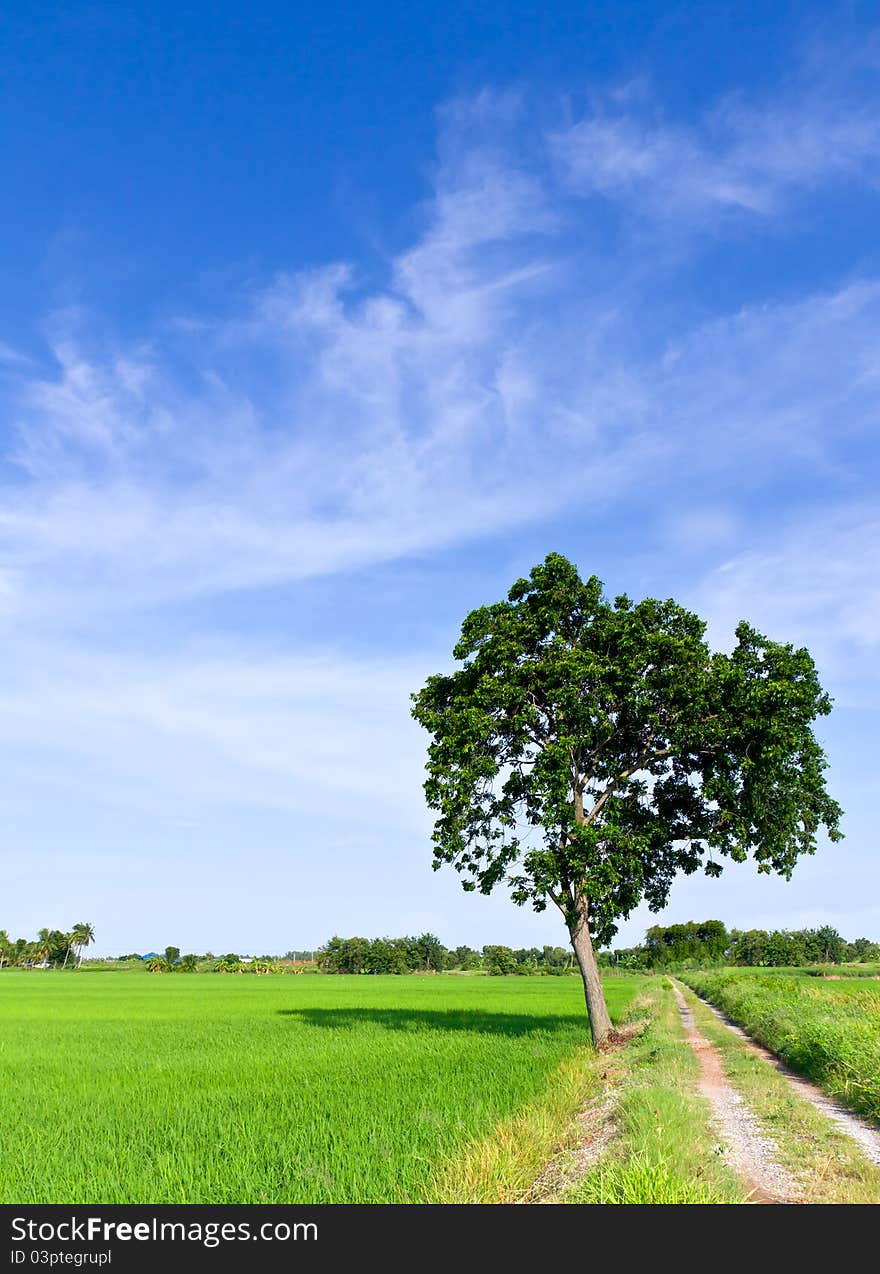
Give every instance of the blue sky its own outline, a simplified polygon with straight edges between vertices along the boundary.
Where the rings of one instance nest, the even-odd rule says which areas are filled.
[[[674,596],[707,617],[714,645],[728,646],[739,617],[812,650],[837,706],[820,727],[847,839],[801,864],[790,883],[758,877],[750,866],[676,884],[664,920],[717,916],[746,927],[836,923],[847,936],[880,936],[880,882],[873,809],[880,707],[880,512],[877,501],[880,399],[880,35],[873,6],[784,4],[442,4],[19,5],[2,19],[0,288],[0,712],[2,925],[17,934],[90,919],[102,952],[165,946],[262,951],[314,946],[333,933],[436,932],[448,943],[564,941],[561,919],[461,892],[453,873],[433,873],[421,786],[425,739],[409,717],[409,693],[445,665],[465,611],[497,597],[549,551],[562,551],[616,594]],[[619,937],[634,942],[654,917],[640,909]]]

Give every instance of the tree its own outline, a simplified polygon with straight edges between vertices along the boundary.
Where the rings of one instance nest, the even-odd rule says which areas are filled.
[[[413,967],[437,972],[442,968],[445,949],[438,938],[434,934],[426,933],[411,940],[412,953],[414,957]]]
[[[856,962],[875,962],[880,961],[880,944],[863,937],[856,939],[846,947],[846,960]],[[0,964],[2,964],[2,941],[4,934],[0,930]]]
[[[35,962],[41,964],[47,963],[51,948],[52,940],[51,931],[47,928],[41,928],[38,932],[37,940],[34,946],[34,952]]]
[[[513,952],[509,947],[501,945],[488,945],[483,947],[483,965],[490,975],[496,976],[514,973],[518,964]]]
[[[845,959],[847,944],[834,926],[826,925],[814,931],[809,931],[812,940],[811,944],[810,957],[820,963],[840,963]]]
[[[371,943],[369,939],[358,937],[343,939],[335,935],[317,952],[320,967],[328,972],[343,974],[359,974],[365,971],[369,963]]]
[[[645,947],[649,963],[653,966],[661,966],[688,961],[699,966],[722,962],[731,943],[731,937],[722,921],[708,920],[703,922],[690,922],[663,927],[655,926],[647,930]]]
[[[802,934],[796,932],[782,931],[772,931],[769,935],[764,954],[764,964],[771,967],[798,967],[807,962],[807,953]]]
[[[601,952],[598,957],[600,967],[612,968],[616,970],[642,970],[652,967],[650,955],[646,946],[642,945],[630,948],[618,948],[611,951]]]
[[[413,698],[413,715],[430,734],[425,791],[429,806],[438,812],[433,834],[435,870],[446,862],[463,875],[463,888],[487,893],[505,881],[515,902],[543,911],[550,901],[562,911],[581,973],[593,1040],[600,1044],[611,1028],[592,944],[608,946],[622,918],[644,899],[654,911],[663,907],[677,872],[721,874],[720,856],[743,862],[751,852],[760,870],[789,877],[800,855],[814,852],[820,827],[839,840],[840,808],[824,790],[825,757],[810,728],[813,720],[831,710],[808,651],[769,640],[741,621],[732,654],[712,653],[704,639],[705,623],[673,601],[606,599],[595,575],[584,582],[568,559],[552,553],[499,602],[468,613],[452,655],[462,664],[452,673],[433,675]]]
[[[80,923],[75,925],[71,937],[71,945],[78,949],[78,968],[82,964],[84,948],[92,944],[95,938],[95,932],[93,926],[89,923]]]
[[[481,957],[478,951],[466,945],[460,945],[450,954],[450,967],[458,968],[464,971],[470,971],[481,967]]]
[[[166,963],[170,966],[180,959],[180,949],[175,946],[167,946],[165,949],[164,956]]]
[[[760,966],[764,964],[770,937],[769,932],[762,930],[750,930],[744,932],[733,930],[731,934],[732,942],[729,957],[733,964],[745,966]]]
[[[572,953],[561,947],[553,947],[545,945],[542,951],[542,962],[547,968],[560,969],[569,967],[572,959]]]

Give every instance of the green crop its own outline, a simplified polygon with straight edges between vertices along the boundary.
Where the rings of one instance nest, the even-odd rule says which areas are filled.
[[[690,972],[681,975],[695,990],[741,1025],[746,1031],[798,1071],[816,1082],[830,1095],[855,1110],[880,1120],[880,986],[857,979],[824,980],[802,972],[732,971]]]
[[[83,976],[46,971],[0,973],[0,1126],[3,1130],[0,1201],[8,1203],[323,1202],[405,1201],[426,1196],[441,1162],[448,1162],[545,1089],[566,1057],[588,1045],[581,981],[543,978],[381,977],[152,978],[122,971]],[[613,1017],[620,1017],[639,986],[638,979],[612,979],[606,989]]]

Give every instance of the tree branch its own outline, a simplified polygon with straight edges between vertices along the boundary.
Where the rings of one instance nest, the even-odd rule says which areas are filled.
[[[601,809],[620,784],[647,765],[664,758],[672,753],[672,747],[652,752],[645,752],[641,753],[632,767],[615,777],[608,785],[593,806],[588,816],[584,817],[582,800],[575,799],[575,819],[581,826],[591,826]],[[580,817],[578,817],[578,809],[580,805]]]

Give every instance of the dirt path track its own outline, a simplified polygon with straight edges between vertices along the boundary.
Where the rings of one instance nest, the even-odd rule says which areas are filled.
[[[699,1092],[709,1101],[721,1141],[727,1149],[731,1166],[745,1184],[754,1203],[769,1204],[792,1203],[798,1199],[798,1186],[775,1159],[776,1145],[763,1134],[741,1097],[725,1077],[718,1051],[702,1034],[679,986],[672,983],[688,1041],[700,1064]]]
[[[697,995],[697,999],[707,1008],[729,1029],[746,1043],[751,1051],[770,1064],[785,1077],[798,1096],[808,1101],[824,1115],[832,1120],[841,1130],[857,1143],[874,1165],[880,1166],[880,1130],[834,1101],[815,1085],[799,1076],[775,1055],[756,1042],[737,1025],[707,1001]]]

